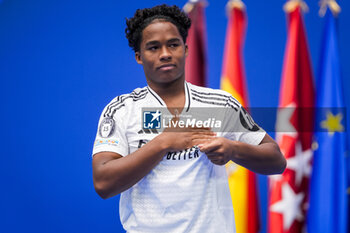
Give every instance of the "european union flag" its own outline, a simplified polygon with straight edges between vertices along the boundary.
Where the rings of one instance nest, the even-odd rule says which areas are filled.
[[[345,233],[347,230],[347,187],[346,161],[345,154],[346,149],[345,126],[345,116],[340,68],[338,56],[337,33],[334,16],[328,8],[326,14],[325,21],[326,21],[323,38],[317,83],[316,106],[316,126],[315,139],[316,149],[314,153],[313,171],[311,176],[310,203],[307,222],[308,233],[328,233],[332,232],[337,233]]]

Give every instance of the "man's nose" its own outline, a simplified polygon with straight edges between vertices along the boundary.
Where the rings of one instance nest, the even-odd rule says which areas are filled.
[[[161,50],[160,59],[161,60],[170,60],[172,58],[171,53],[169,50],[169,48],[165,46],[163,46]]]

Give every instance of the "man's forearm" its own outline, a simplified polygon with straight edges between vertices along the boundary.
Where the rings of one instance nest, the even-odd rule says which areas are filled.
[[[270,136],[266,134],[264,138],[259,145],[251,145],[243,142],[235,141],[222,137],[218,137],[212,140],[205,144],[199,146],[201,151],[204,152],[211,161],[212,162],[217,165],[223,165],[231,160],[236,163],[246,168],[255,172],[267,175],[272,174],[282,173],[286,166],[286,161],[279,148],[277,144]]]
[[[111,159],[108,154],[101,154],[105,158],[96,159],[94,162],[94,181],[96,190],[102,198],[108,198],[116,195],[126,190],[134,185],[151,171],[162,159],[167,150],[162,144],[161,140],[155,138],[141,148],[125,157]],[[97,154],[96,156],[101,156]]]
[[[233,153],[231,156],[231,160],[236,163],[248,169],[258,173],[267,175],[274,174],[279,174],[283,172],[286,166],[286,161],[279,149],[278,145],[273,142],[269,142],[258,145],[250,145],[245,143],[232,141],[232,145],[235,148]]]

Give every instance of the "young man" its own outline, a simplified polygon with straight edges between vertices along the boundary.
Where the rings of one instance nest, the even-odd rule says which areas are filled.
[[[277,145],[264,131],[254,124],[249,116],[237,101],[229,94],[223,91],[195,86],[186,82],[184,70],[187,53],[186,36],[191,23],[189,18],[176,6],[162,5],[147,9],[137,10],[133,18],[127,20],[126,34],[130,45],[135,52],[136,61],[143,66],[148,86],[143,88],[138,88],[129,94],[118,96],[105,107],[101,116],[93,152],[93,176],[95,189],[102,198],[108,198],[121,193],[120,202],[120,216],[123,226],[127,232],[175,232],[235,232],[234,219],[226,172],[224,165],[230,160],[258,173],[267,174],[281,173],[285,168],[286,162]],[[145,107],[165,108],[170,115],[175,115],[173,122],[179,121],[181,116],[198,107],[212,108],[220,107],[231,114],[226,114],[223,125],[225,132],[214,133],[210,127],[188,127],[159,131],[153,127],[144,126],[145,116],[142,112]],[[159,118],[159,111],[152,113],[152,121]]]

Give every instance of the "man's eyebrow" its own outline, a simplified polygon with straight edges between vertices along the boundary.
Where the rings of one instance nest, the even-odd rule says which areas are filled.
[[[167,41],[169,42],[167,43],[180,42],[180,39],[178,38],[173,38]]]
[[[150,41],[145,44],[145,46],[150,46],[154,45],[159,44],[159,41],[153,40],[155,41]]]
[[[158,45],[160,42],[156,40],[152,40],[154,41],[150,41],[146,42],[145,47],[149,46]],[[178,38],[173,38],[171,39],[170,39],[166,42],[169,43],[179,42],[182,41]]]

